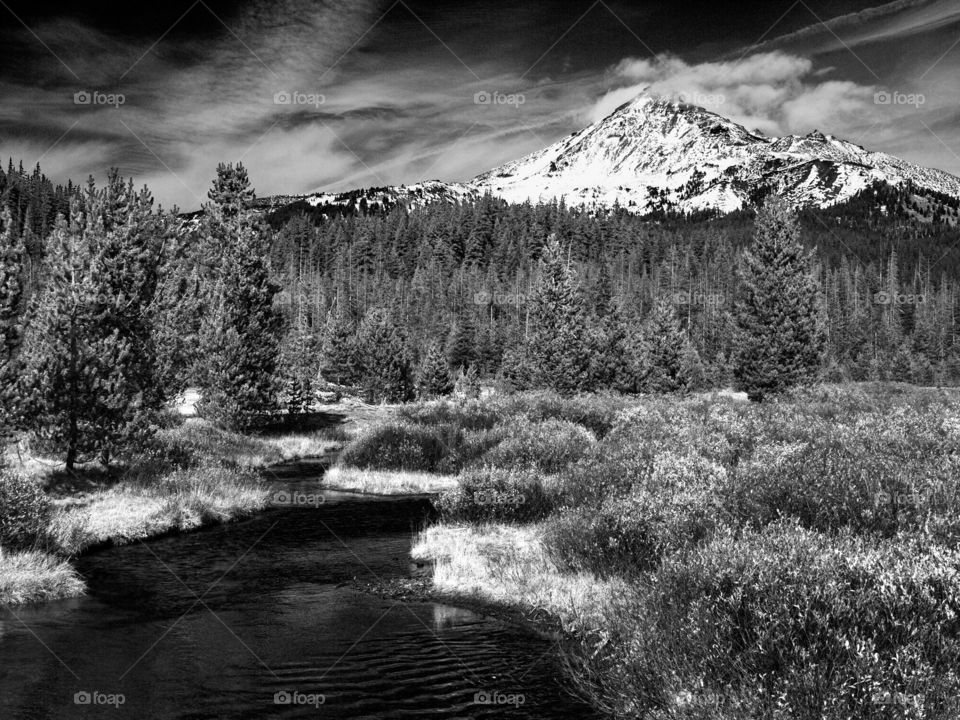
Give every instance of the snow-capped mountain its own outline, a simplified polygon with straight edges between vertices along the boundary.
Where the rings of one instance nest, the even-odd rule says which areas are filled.
[[[697,106],[675,103],[644,93],[600,121],[544,149],[482,174],[469,183],[430,182],[361,192],[368,207],[402,203],[418,206],[430,201],[460,200],[489,192],[510,202],[564,200],[569,206],[612,207],[615,203],[634,212],[645,213],[661,209],[687,211],[714,209],[725,211],[739,210],[767,192],[778,193],[797,205],[825,207],[845,201],[879,180],[897,187],[909,182],[918,188],[960,198],[960,178],[941,171],[920,167],[883,153],[871,152],[858,145],[816,131],[808,135],[771,138],[753,133],[740,125]],[[357,203],[357,193],[309,195],[296,200],[315,206]]]

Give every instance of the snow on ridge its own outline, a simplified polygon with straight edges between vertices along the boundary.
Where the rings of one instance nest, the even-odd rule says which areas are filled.
[[[796,204],[826,207],[849,199],[877,180],[899,185],[909,182],[921,188],[960,198],[960,178],[939,170],[921,167],[884,153],[873,152],[853,143],[816,131],[801,136],[767,137],[750,131],[741,125],[696,105],[680,104],[645,92],[598,122],[568,136],[554,144],[486,172],[466,183],[447,183],[436,180],[351,193],[317,193],[283,201],[302,200],[315,207],[356,204],[359,194],[369,207],[390,207],[401,203],[413,208],[437,201],[459,202],[489,193],[512,203],[563,200],[570,206],[611,207],[615,204],[633,212],[644,213],[657,209],[734,211],[749,204],[754,193],[765,189],[781,194]]]

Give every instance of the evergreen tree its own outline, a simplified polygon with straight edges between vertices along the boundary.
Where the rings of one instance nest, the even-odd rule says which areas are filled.
[[[825,332],[820,314],[820,286],[814,273],[812,257],[801,245],[797,218],[786,202],[778,198],[770,198],[758,214],[753,245],[744,254],[742,272],[743,296],[736,308],[739,347],[735,364],[735,374],[740,387],[754,400],[761,400],[766,396],[811,379],[819,369],[825,345]]]
[[[60,216],[48,244],[42,292],[33,301],[28,331],[24,337],[22,389],[26,410],[24,417],[27,427],[65,452],[67,468],[72,468],[82,454],[96,452],[106,465],[117,451],[138,445],[152,429],[151,418],[166,398],[156,373],[156,358],[150,324],[152,304],[156,287],[161,221],[152,209],[152,199],[146,189],[138,193],[113,170],[104,189],[97,190],[92,181],[72,209],[69,222]]]
[[[362,387],[367,402],[406,402],[412,398],[414,388],[411,366],[403,336],[386,310],[375,308],[368,311],[358,329],[356,347]]]
[[[22,240],[15,231],[11,214],[6,209],[0,216],[0,437],[8,433],[15,422],[16,410],[16,381],[18,374],[16,366],[19,347],[22,340],[23,325],[22,320],[23,282],[25,250]]]
[[[213,276],[208,313],[201,330],[204,390],[199,408],[200,412],[231,428],[247,429],[276,414],[276,374],[282,331],[282,317],[275,305],[275,298],[280,288],[272,279],[269,267],[270,238],[255,212],[247,207],[254,194],[244,168],[220,164],[204,217],[208,252],[220,252],[219,267]]]
[[[670,393],[687,390],[691,380],[687,372],[691,363],[690,356],[689,339],[680,324],[675,307],[670,298],[661,297],[657,301],[645,325],[644,332],[644,348],[643,363],[645,371],[641,386],[646,392],[661,393]]]
[[[318,365],[313,338],[306,317],[306,312],[302,296],[297,301],[296,315],[282,343],[280,359],[280,405],[291,416],[303,415],[309,412],[316,399]]]
[[[533,295],[530,316],[530,335],[526,354],[533,370],[533,383],[539,387],[548,387],[563,393],[575,392],[590,389],[590,349],[581,297],[572,271],[563,258],[563,252],[555,237],[551,237],[543,251],[540,262],[540,278]]]
[[[475,367],[466,368],[461,366],[458,371],[454,388],[454,393],[458,399],[466,400],[479,398],[481,390],[480,380],[477,371]]]
[[[474,324],[468,314],[464,312],[457,319],[448,339],[447,348],[447,357],[450,367],[471,367],[477,362],[476,333]]]
[[[431,343],[421,361],[417,375],[417,397],[424,398],[442,397],[450,394],[454,388],[454,383],[445,354],[438,343]]]
[[[596,287],[594,289],[594,309],[589,328],[590,358],[590,389],[613,389],[623,392],[631,391],[633,383],[629,352],[627,327],[620,308],[613,296],[612,284],[606,264],[602,264]]]
[[[357,325],[338,307],[328,312],[322,338],[321,355],[321,376],[328,382],[346,386],[359,384],[362,367],[362,358],[356,351]]]

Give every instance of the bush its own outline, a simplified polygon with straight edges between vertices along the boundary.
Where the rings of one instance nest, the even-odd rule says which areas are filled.
[[[842,432],[832,437],[824,437],[808,443],[782,443],[760,446],[748,461],[742,462],[732,477],[724,504],[743,523],[758,527],[784,517],[794,517],[807,528],[831,530],[847,527],[862,533],[877,533],[890,537],[902,532],[932,532],[941,542],[952,544],[960,539],[960,455],[937,452],[931,447],[926,457],[911,457],[912,453],[891,440],[884,445],[863,442]],[[922,446],[922,441],[914,434],[912,441]]]
[[[553,419],[540,422],[516,421],[504,428],[505,438],[480,458],[480,463],[503,468],[528,468],[551,474],[559,472],[573,462],[582,458],[595,444],[595,437],[583,427],[567,421]]]
[[[450,425],[467,430],[489,430],[499,423],[507,419],[507,412],[500,404],[487,400],[474,399],[463,402],[452,402],[443,400],[413,404],[401,407],[398,414],[400,418],[413,424],[430,426],[443,425]]]
[[[0,471],[0,546],[15,549],[24,549],[34,546],[45,533],[51,511],[49,499],[36,482],[16,474]]]
[[[552,512],[556,504],[555,496],[544,488],[542,481],[535,471],[486,467],[467,471],[461,475],[459,488],[442,494],[435,503],[444,520],[453,521],[482,522],[487,521],[526,522],[540,520]]]
[[[552,392],[541,391],[524,393],[512,396],[504,401],[505,410],[512,416],[523,416],[534,422],[553,420],[560,420],[586,427],[598,438],[604,437],[615,425],[619,414],[627,406],[628,400],[615,395],[589,395],[573,397],[564,397]]]
[[[388,423],[363,432],[343,449],[339,459],[339,464],[363,469],[435,471],[450,454],[452,447],[450,439],[444,436],[443,428],[435,428],[403,423]]]
[[[571,655],[571,665],[598,705],[618,714],[659,718],[786,718],[800,720],[895,719],[959,717],[960,709],[960,621],[959,553],[913,543],[871,540],[848,533],[834,537],[781,522],[758,532],[724,532],[702,548],[666,557],[647,585],[631,596],[615,597],[608,608],[603,636]]]
[[[559,566],[574,570],[591,572],[601,576],[635,575],[655,567],[666,554],[697,544],[710,537],[726,521],[717,490],[727,477],[725,469],[699,456],[662,452],[651,461],[643,477],[637,479],[628,494],[608,496],[599,507],[584,507],[568,511],[548,523],[544,544]]]

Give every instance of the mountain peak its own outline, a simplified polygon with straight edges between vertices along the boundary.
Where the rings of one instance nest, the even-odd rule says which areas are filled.
[[[960,198],[960,179],[940,171],[921,168],[882,153],[874,153],[816,130],[804,136],[768,137],[750,131],[733,121],[696,105],[678,102],[647,89],[595,124],[547,148],[478,176],[469,186],[514,202],[563,199],[570,205],[619,206],[642,213],[665,209],[687,211],[710,209],[733,211],[752,204],[755,197],[772,191],[799,205],[826,206],[842,202],[879,180],[898,186],[906,182]]]

